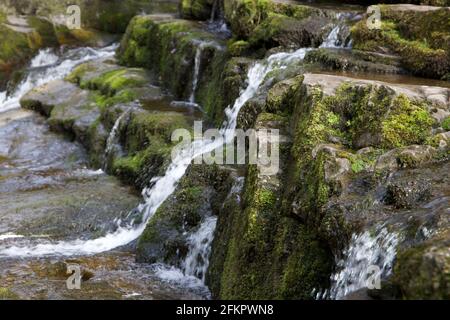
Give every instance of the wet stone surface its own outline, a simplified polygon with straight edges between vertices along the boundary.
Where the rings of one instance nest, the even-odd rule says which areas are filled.
[[[88,160],[86,153],[80,145],[50,131],[44,119],[35,113],[18,109],[0,114],[0,244],[5,247],[32,243],[34,245],[51,241],[83,239],[95,239],[116,228],[116,219],[126,219],[127,215],[141,200],[139,194],[133,189],[120,183],[117,179],[109,176],[100,171],[95,171],[87,168]],[[190,290],[157,278],[152,266],[144,264],[136,264],[133,254],[128,252],[129,248],[102,254],[82,257],[0,258],[0,283],[1,295],[9,298],[34,299],[194,299],[203,297]],[[80,265],[83,277],[81,290],[68,290],[66,285],[67,273],[67,265]]]

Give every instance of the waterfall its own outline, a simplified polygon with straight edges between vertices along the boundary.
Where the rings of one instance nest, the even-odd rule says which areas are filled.
[[[377,228],[373,234],[369,231],[359,234],[353,235],[348,247],[344,252],[344,258],[337,261],[337,265],[338,271],[330,277],[332,283],[329,294],[329,298],[334,299],[341,299],[350,293],[363,288],[367,288],[370,284],[370,277],[374,275],[374,270],[379,270],[378,275],[379,279],[387,278],[391,273],[393,264],[395,259],[397,246],[400,240],[400,234],[389,232],[386,227],[382,226]]]
[[[9,95],[5,92],[0,92],[0,112],[20,107],[19,101],[21,97],[34,88],[58,79],[62,79],[70,73],[75,66],[87,61],[100,58],[113,57],[116,49],[118,45],[114,45],[100,49],[95,49],[87,47],[72,49],[68,50],[61,55],[57,55],[52,49],[43,49],[31,60],[26,76],[13,92]]]
[[[200,71],[201,65],[201,61],[203,49],[205,45],[205,43],[201,42],[197,47],[195,56],[194,69],[192,83],[191,95],[189,99],[189,102],[193,104],[195,103],[195,94],[197,89]]]
[[[194,276],[202,280],[203,284],[205,281],[206,274],[209,264],[209,258],[211,251],[211,245],[214,238],[214,232],[216,228],[217,221],[217,217],[208,217],[201,225],[197,232],[190,235],[188,239],[189,247],[189,251],[184,262],[184,274],[190,276]]]
[[[61,255],[68,256],[93,254],[108,251],[127,244],[137,239],[143,232],[148,222],[153,216],[162,203],[175,191],[177,184],[184,175],[192,160],[201,155],[210,152],[223,145],[231,142],[234,137],[239,112],[246,102],[253,98],[269,73],[277,68],[286,68],[292,63],[301,61],[311,48],[302,48],[292,52],[284,52],[273,54],[266,59],[255,63],[247,72],[247,87],[241,93],[232,106],[227,107],[225,111],[227,119],[220,128],[224,139],[217,139],[213,141],[196,140],[189,146],[180,150],[166,170],[164,176],[154,177],[151,181],[151,187],[145,188],[142,193],[144,200],[137,208],[142,215],[142,223],[136,226],[131,224],[121,225],[118,221],[116,230],[102,237],[96,239],[53,242],[42,242],[32,246],[25,245],[5,246],[0,246],[0,256],[22,257],[29,256]]]
[[[220,18],[220,0],[214,0],[211,12],[210,22],[214,22],[216,19],[216,17]]]
[[[338,25],[336,25],[332,30],[324,41],[321,45],[320,48],[335,48],[344,47],[341,45],[339,45],[340,40],[339,39],[340,26]]]
[[[113,150],[114,146],[117,141],[117,136],[119,132],[120,125],[122,121],[128,114],[131,108],[129,108],[123,112],[117,119],[114,124],[112,130],[111,130],[107,140],[106,145],[104,156],[104,162],[103,169],[106,171],[108,168],[108,158]]]

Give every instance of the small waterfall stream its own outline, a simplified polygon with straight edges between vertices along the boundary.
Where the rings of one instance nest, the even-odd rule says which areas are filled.
[[[61,54],[57,54],[53,49],[42,49],[31,61],[29,67],[26,71],[27,75],[12,93],[8,95],[7,92],[0,92],[0,112],[2,112],[20,107],[19,101],[21,97],[34,88],[58,79],[62,79],[69,74],[74,67],[81,63],[94,59],[110,57],[114,56],[117,45],[114,45],[100,49],[95,49],[87,47],[72,49],[66,51]]]
[[[198,85],[200,73],[201,66],[201,62],[203,50],[208,43],[204,42],[200,42],[197,46],[196,51],[194,62],[194,70],[192,80],[192,85],[191,94],[189,100],[190,104],[195,104],[195,98],[196,92]]]
[[[117,134],[118,136],[120,126],[124,118],[129,114],[130,110],[130,108],[126,110],[117,118],[117,119],[114,124],[113,128],[111,130],[107,140],[106,145],[104,156],[104,160],[103,169],[105,172],[108,168],[108,159],[111,154],[112,153],[116,143],[117,143]]]
[[[360,234],[354,234],[347,249],[343,253],[344,257],[337,261],[337,265],[338,271],[331,276],[332,285],[328,297],[329,298],[338,300],[343,298],[347,295],[360,289],[369,287],[373,284],[371,280],[379,280],[384,279],[390,275],[396,255],[397,247],[400,241],[401,237],[398,233],[390,232],[383,226],[379,226],[373,233],[366,231]]]
[[[188,240],[189,246],[189,251],[184,262],[183,268],[185,275],[194,276],[202,280],[203,284],[205,281],[206,273],[209,266],[209,259],[211,251],[211,245],[214,238],[214,232],[216,228],[217,221],[217,217],[212,216],[205,219],[205,220],[197,231],[189,236]]]

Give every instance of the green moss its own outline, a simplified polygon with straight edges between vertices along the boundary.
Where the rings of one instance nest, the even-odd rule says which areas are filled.
[[[322,122],[332,127],[339,128],[341,132],[328,132],[328,134],[346,136],[356,148],[369,146],[380,147],[388,149],[407,145],[424,143],[430,135],[433,121],[424,102],[416,102],[403,95],[396,96],[392,90],[386,87],[370,85],[362,86],[356,86],[349,83],[343,83],[336,91],[335,95],[323,98],[320,103],[333,112],[324,118]],[[316,144],[318,140],[323,140],[324,136],[318,137],[316,132],[325,133],[324,128],[320,124],[320,120],[316,120],[317,124],[308,129],[312,138],[310,145]]]
[[[15,300],[19,299],[19,296],[12,291],[8,288],[0,287],[0,300]]]
[[[224,2],[225,15],[230,24],[232,30],[237,36],[245,38],[251,34],[256,26],[266,19],[269,12],[270,1],[266,0],[232,0]]]
[[[412,144],[420,144],[425,142],[430,135],[433,122],[434,122],[423,104],[413,102],[403,95],[399,95],[393,102],[393,109],[386,119],[382,123],[382,130],[384,142],[383,145],[388,148],[399,147]]]
[[[212,3],[214,1],[208,0],[182,0],[180,4],[181,8],[181,13],[182,17],[186,19],[205,20],[209,19],[211,17]]]
[[[448,247],[448,241],[436,241],[436,238],[434,244],[426,243],[415,247],[400,251],[397,256],[397,260],[394,266],[394,283],[400,287],[402,298],[407,299],[450,299],[448,266],[450,266],[450,259],[445,253]]]
[[[170,155],[171,147],[159,139],[160,138],[155,137],[150,145],[144,150],[133,153],[127,157],[114,159],[112,166],[112,172],[125,182],[132,185],[140,185],[139,179],[143,177],[147,176],[146,171],[149,167],[156,171],[153,172],[154,175],[158,173],[164,163]]]
[[[111,96],[117,93],[126,89],[132,88],[141,87],[149,83],[149,79],[146,74],[145,70],[136,68],[137,69],[122,69],[110,71],[103,74],[91,80],[87,83],[81,84],[81,88],[88,88],[100,91],[103,95]],[[78,72],[82,72],[84,70],[78,70]]]
[[[279,298],[284,299],[313,299],[312,292],[319,287],[328,287],[328,275],[331,269],[331,265],[330,255],[321,243],[304,227],[300,227],[297,233],[292,251],[289,255],[284,272],[282,277]]]
[[[251,46],[250,45],[247,41],[241,40],[230,40],[228,43],[228,51],[230,55],[235,57],[239,56],[243,56],[249,54]]]
[[[354,47],[358,49],[371,51],[376,50],[381,47],[387,47],[401,56],[403,65],[412,72],[419,75],[436,78],[444,78],[450,67],[450,50],[449,33],[442,30],[449,30],[450,26],[450,22],[447,9],[431,10],[426,12],[402,11],[391,10],[388,6],[382,6],[382,13],[383,19],[381,29],[368,30],[365,20],[358,23],[352,28],[352,37],[354,41]]]
[[[80,82],[82,78],[87,72],[95,70],[93,65],[92,65],[88,63],[84,63],[74,68],[71,73],[67,76],[65,80],[79,85],[82,83]]]
[[[310,101],[301,104],[300,110],[295,111],[303,115],[303,116],[297,126],[293,151],[297,156],[306,157],[305,162],[311,159],[311,150],[318,144],[327,140],[331,136],[340,136],[339,123],[340,116],[331,110],[329,106],[333,103],[332,99],[328,97],[324,97],[322,91],[319,87],[314,87],[311,92]]]
[[[450,117],[447,117],[446,120],[445,118],[441,124],[442,128],[447,131],[450,131]]]

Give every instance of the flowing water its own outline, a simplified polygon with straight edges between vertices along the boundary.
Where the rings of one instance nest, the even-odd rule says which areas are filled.
[[[26,71],[26,76],[23,81],[19,83],[16,89],[10,95],[5,92],[0,92],[0,112],[2,112],[20,107],[19,101],[22,96],[34,88],[54,80],[61,79],[68,75],[74,67],[81,63],[94,59],[112,57],[114,56],[117,45],[113,45],[100,49],[95,49],[88,47],[79,48],[66,50],[60,53],[50,49],[42,49],[32,60],[29,67]]]
[[[344,47],[344,45],[340,43],[339,35],[341,27],[338,25],[336,25],[321,45],[320,48],[335,48]]]
[[[111,130],[106,143],[104,158],[103,170],[107,171],[108,167],[108,159],[111,154],[113,151],[117,142],[118,137],[116,136],[118,135],[120,126],[124,118],[129,114],[130,110],[131,109],[127,109],[118,117],[114,124],[112,129]]]
[[[192,85],[191,94],[189,100],[190,104],[195,104],[195,96],[198,85],[199,78],[201,66],[201,62],[202,56],[203,51],[206,46],[214,46],[215,44],[211,42],[199,42],[197,45],[194,63],[194,70],[192,80]]]
[[[227,118],[220,129],[224,139],[217,139],[213,142],[198,140],[180,150],[173,159],[164,176],[152,178],[151,187],[144,189],[142,193],[144,200],[137,208],[142,213],[143,221],[140,225],[124,224],[118,218],[114,229],[103,236],[93,239],[85,239],[65,240],[56,242],[44,239],[36,244],[30,244],[23,238],[9,239],[14,241],[0,244],[0,256],[5,257],[81,256],[86,256],[106,252],[116,248],[124,246],[137,239],[143,232],[147,223],[152,217],[163,202],[174,192],[178,182],[184,175],[192,160],[225,144],[231,142],[234,137],[239,112],[246,102],[254,97],[270,72],[278,68],[283,69],[288,68],[290,64],[301,62],[310,48],[302,48],[292,52],[283,52],[274,54],[250,67],[247,74],[247,85],[233,105],[229,106],[225,111]],[[159,276],[170,280],[185,281],[196,285],[204,279],[208,264],[210,245],[212,241],[217,219],[212,217],[205,220],[196,233],[190,235],[189,240],[190,249],[184,264],[184,272],[172,267],[160,266],[155,270]],[[7,101],[7,107],[18,106],[19,97],[32,87],[65,75],[78,63],[91,59],[112,55],[114,47],[110,47],[99,51],[87,48],[67,53],[63,59],[44,59],[40,58],[38,64],[51,60],[53,64],[39,72],[31,69],[27,78]],[[201,46],[199,46],[196,62],[193,83],[193,94],[195,100],[195,89],[197,85],[201,56]],[[117,131],[113,127],[108,144],[112,145]],[[334,39],[334,30],[327,39]],[[327,40],[325,45],[335,45]],[[121,118],[115,123],[119,127]],[[77,54],[83,51],[83,55]]]
[[[190,235],[188,239],[189,247],[189,251],[184,262],[184,274],[190,276],[194,276],[202,280],[203,284],[205,281],[206,274],[209,264],[209,259],[211,251],[211,245],[214,238],[214,232],[216,228],[217,221],[217,217],[207,217],[198,230],[198,231]]]
[[[394,260],[396,256],[397,247],[401,238],[399,233],[389,232],[386,227],[382,226],[376,229],[373,233],[369,231],[353,236],[348,247],[344,252],[344,257],[336,263],[338,270],[331,278],[332,285],[329,294],[329,298],[334,299],[341,299],[351,293],[363,288],[367,288],[372,286],[372,290],[376,288],[376,282],[387,277],[391,274]]]

